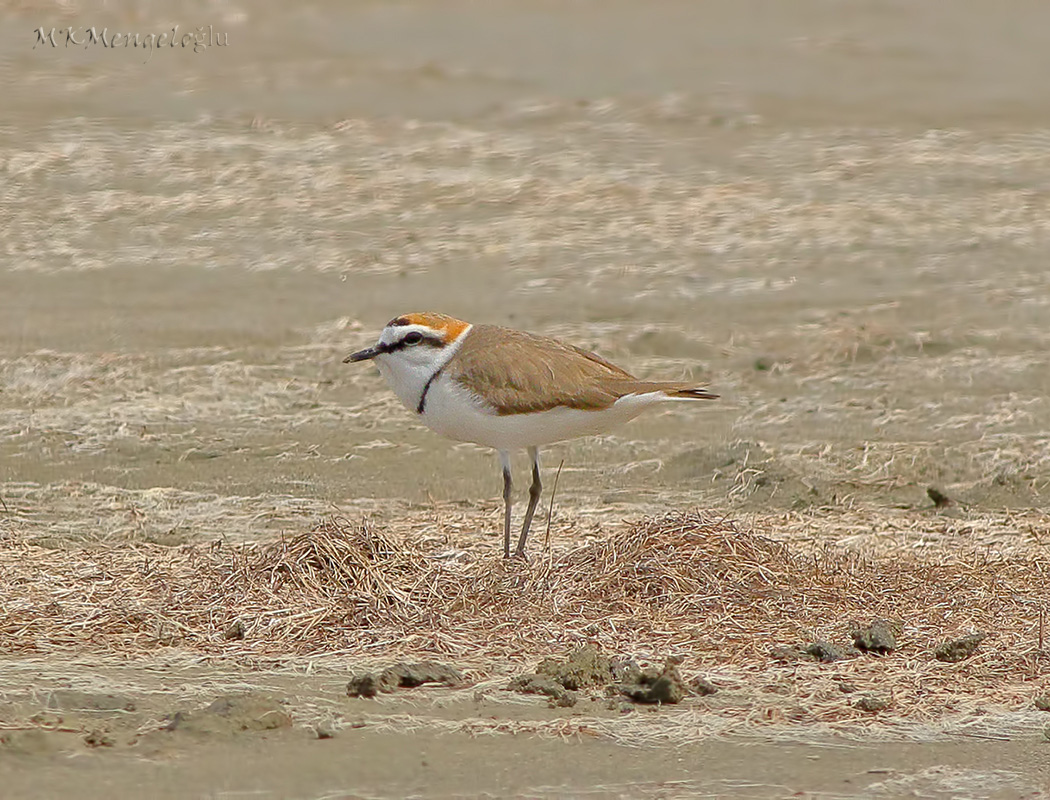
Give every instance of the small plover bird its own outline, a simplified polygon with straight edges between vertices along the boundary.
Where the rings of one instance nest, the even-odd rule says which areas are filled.
[[[346,356],[344,363],[372,360],[402,403],[434,431],[454,440],[475,443],[497,449],[501,460],[504,483],[504,556],[510,558],[512,493],[510,450],[526,449],[532,461],[532,484],[516,554],[523,557],[528,534],[541,491],[539,447],[566,439],[602,433],[634,418],[647,409],[671,401],[713,400],[719,396],[688,382],[641,380],[595,354],[557,340],[494,325],[474,325],[436,312],[401,315],[387,323],[375,345]]]

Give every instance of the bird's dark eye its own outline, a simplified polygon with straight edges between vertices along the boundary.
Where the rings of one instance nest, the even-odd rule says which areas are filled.
[[[423,335],[417,331],[413,331],[406,335],[403,340],[405,344],[411,346],[420,344],[423,340]]]

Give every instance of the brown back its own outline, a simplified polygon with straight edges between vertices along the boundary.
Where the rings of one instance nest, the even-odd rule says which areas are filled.
[[[642,381],[595,354],[553,339],[497,326],[476,325],[467,334],[456,356],[446,369],[446,374],[477,393],[489,398],[501,415],[543,411],[558,407],[592,410],[606,409],[622,396],[637,392],[667,391],[671,396],[700,397],[707,394],[687,383]]]

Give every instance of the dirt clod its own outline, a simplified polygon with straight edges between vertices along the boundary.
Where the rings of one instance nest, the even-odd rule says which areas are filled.
[[[754,369],[761,372],[770,371],[777,365],[777,361],[773,358],[768,356],[760,356],[754,360],[753,365]]]
[[[935,508],[945,508],[953,504],[954,501],[946,494],[936,487],[931,486],[927,488],[927,495],[934,504]]]
[[[578,700],[578,694],[571,690],[564,690],[560,696],[551,700],[551,705],[554,707],[566,708],[575,706]]]
[[[552,699],[552,706],[568,707],[576,704],[578,691],[592,687],[604,687],[614,707],[617,701],[613,698],[625,696],[638,703],[659,704],[680,702],[690,691],[676,669],[682,659],[676,657],[668,658],[662,670],[642,670],[634,660],[623,658],[610,659],[602,655],[593,646],[587,645],[572,651],[565,660],[547,659],[540,664],[536,673],[528,673],[513,679],[507,688],[519,692],[544,695]],[[692,689],[698,694],[710,694],[718,690],[701,678],[697,678]]]
[[[935,658],[940,661],[952,663],[963,661],[973,655],[982,641],[987,638],[987,634],[978,632],[967,636],[944,642],[936,647],[934,651]]]
[[[567,689],[560,683],[551,677],[535,673],[527,673],[513,679],[507,689],[527,694],[537,694],[546,696],[554,700],[557,705],[567,707],[575,704],[577,696],[575,691]]]
[[[27,755],[35,755],[51,753],[57,750],[59,746],[54,734],[40,729],[33,729],[29,730],[16,730],[0,732],[0,752],[5,752]]]
[[[357,675],[353,675],[348,682],[346,692],[349,697],[361,697],[372,698],[376,696],[380,690],[380,682],[378,677],[372,673],[365,673]]]
[[[805,661],[814,660],[814,657],[807,653],[802,648],[795,646],[776,646],[770,653],[771,657],[776,660],[786,663],[791,663],[799,661]]]
[[[413,688],[429,683],[435,683],[451,687],[460,686],[464,681],[464,676],[460,671],[450,666],[430,661],[421,662],[400,662],[385,669],[380,673],[361,673],[352,675],[347,685],[346,692],[349,697],[374,697],[380,692],[389,693],[401,688]]]
[[[379,691],[391,692],[399,688],[413,688],[429,683],[436,683],[452,687],[461,685],[464,681],[463,674],[454,667],[430,661],[410,663],[405,662],[396,664],[384,670],[379,677]]]
[[[718,688],[704,677],[698,675],[689,682],[689,689],[694,695],[701,696],[705,696],[712,695],[718,692]]]
[[[112,747],[115,743],[114,739],[106,732],[102,730],[96,729],[85,735],[84,740],[85,745],[92,748],[103,747]]]
[[[678,659],[668,659],[662,671],[641,671],[634,682],[626,683],[620,683],[619,688],[620,692],[635,702],[642,703],[676,704],[682,700],[687,693],[686,687],[677,670]]]
[[[198,735],[229,735],[242,732],[273,730],[292,726],[292,719],[281,703],[274,700],[250,694],[221,696],[202,709],[191,712],[180,711],[169,716],[161,730]]]
[[[854,705],[858,709],[867,712],[875,713],[888,709],[892,704],[890,699],[883,696],[871,694],[865,694],[856,701]]]
[[[69,690],[56,690],[48,698],[47,707],[51,709],[59,709],[65,711],[81,710],[94,711],[136,711],[136,701],[126,697],[109,694],[92,693]]]
[[[803,648],[803,652],[814,659],[824,663],[828,663],[857,656],[858,652],[854,648],[844,649],[827,642],[818,640],[807,645]]]
[[[634,659],[617,657],[610,659],[610,664],[613,680],[617,682],[623,682],[632,680],[642,669]]]
[[[205,713],[217,716],[229,722],[231,726],[240,730],[270,730],[292,726],[292,719],[281,704],[273,700],[248,694],[244,695],[229,695],[218,698],[204,709]]]
[[[862,651],[882,655],[893,652],[897,647],[896,638],[891,621],[880,619],[865,627],[859,627],[851,631],[855,646]]]
[[[43,728],[55,728],[62,724],[64,720],[64,716],[51,711],[42,711],[32,715],[29,721]]]
[[[839,660],[856,657],[860,653],[854,648],[842,648],[827,642],[819,640],[803,646],[781,646],[773,649],[770,654],[774,659],[788,663],[799,661],[818,661],[824,663],[829,663]]]
[[[537,667],[537,673],[549,677],[566,689],[576,691],[587,687],[605,685],[614,679],[613,668],[609,658],[602,655],[591,645],[586,645],[571,652],[566,660],[546,659]]]

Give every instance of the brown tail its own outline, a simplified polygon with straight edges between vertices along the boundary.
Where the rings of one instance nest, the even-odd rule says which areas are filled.
[[[650,381],[631,378],[625,379],[617,378],[604,382],[603,387],[613,398],[618,398],[633,394],[645,394],[662,392],[666,397],[674,399],[716,399],[720,396],[685,382],[663,381]]]
[[[687,399],[700,399],[709,400],[718,399],[719,395],[710,392],[701,388],[681,388],[683,389],[668,390],[666,393],[669,397]]]

